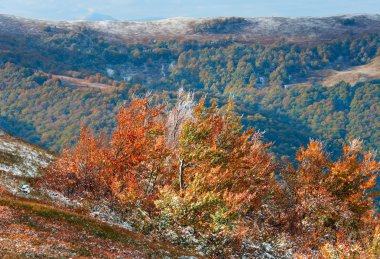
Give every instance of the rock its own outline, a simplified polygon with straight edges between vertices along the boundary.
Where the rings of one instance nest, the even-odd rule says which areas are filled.
[[[31,192],[30,187],[30,186],[25,184],[20,187],[20,188],[23,193],[28,194]]]

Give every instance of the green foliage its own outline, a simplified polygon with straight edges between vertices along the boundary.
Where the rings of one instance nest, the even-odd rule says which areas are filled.
[[[278,42],[270,45],[263,45],[251,43],[238,43],[228,40],[213,42],[160,41],[143,44],[124,44],[118,41],[111,41],[92,31],[84,30],[69,33],[52,28],[45,35],[14,38],[0,37],[1,48],[0,89],[0,118],[1,126],[12,133],[47,148],[58,150],[65,146],[75,143],[74,135],[78,135],[80,125],[90,126],[96,130],[110,133],[115,125],[115,115],[120,106],[134,94],[141,95],[149,91],[154,91],[156,100],[172,102],[179,87],[195,91],[196,99],[206,94],[222,105],[233,95],[238,113],[244,115],[242,121],[245,126],[252,126],[261,131],[266,131],[265,139],[276,143],[273,150],[280,156],[292,157],[297,149],[308,142],[310,137],[324,140],[332,151],[339,152],[342,143],[353,138],[361,138],[368,149],[379,149],[379,82],[351,86],[342,83],[330,88],[319,86],[282,86],[301,80],[317,69],[333,68],[341,69],[347,66],[364,64],[376,55],[380,38],[376,35],[345,39],[313,45],[304,45]],[[116,89],[108,91],[78,87],[50,77],[53,73],[67,75],[76,78],[84,78],[91,82],[103,83],[115,85]],[[240,24],[246,21],[232,18],[215,23]],[[107,73],[107,68],[112,68],[114,72],[111,79]]]
[[[239,26],[243,26],[249,23],[246,19],[238,17],[229,17],[227,18],[221,18],[213,19],[209,21],[205,21],[201,23],[196,25],[194,29],[194,32],[199,33],[228,33],[233,30],[235,29],[235,30],[239,28]]]

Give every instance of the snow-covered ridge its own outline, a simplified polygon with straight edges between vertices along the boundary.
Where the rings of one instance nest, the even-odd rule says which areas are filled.
[[[228,28],[228,21],[229,17],[209,18],[203,18],[199,19],[186,17],[180,17],[167,19],[156,21],[96,21],[92,22],[88,21],[54,21],[29,19],[6,15],[0,15],[0,33],[16,33],[39,34],[45,33],[44,28],[49,27],[64,30],[76,30],[86,28],[101,33],[113,35],[123,39],[136,41],[150,39],[187,39],[210,40],[231,37],[241,40],[267,40],[283,38],[292,41],[323,40],[334,39],[348,34],[355,35],[369,33],[380,33],[380,15],[346,15],[330,17],[269,17],[247,18],[238,18],[244,19],[246,23]],[[197,26],[211,24],[228,20],[224,25],[217,27],[220,31],[212,31],[200,32],[196,30]]]

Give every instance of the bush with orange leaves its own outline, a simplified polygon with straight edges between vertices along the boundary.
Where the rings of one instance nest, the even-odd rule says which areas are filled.
[[[344,146],[344,156],[333,162],[318,141],[311,141],[309,146],[298,151],[296,164],[279,165],[267,149],[270,145],[262,142],[262,134],[249,130],[243,130],[239,116],[233,112],[232,102],[220,109],[214,104],[207,109],[203,98],[196,107],[191,96],[179,95],[179,104],[171,111],[167,111],[164,106],[151,106],[147,99],[136,99],[120,111],[118,117],[119,122],[109,142],[105,137],[95,137],[88,129],[83,129],[79,141],[73,149],[64,151],[59,159],[49,168],[44,181],[45,186],[58,190],[73,198],[85,198],[91,203],[107,201],[109,206],[121,213],[138,229],[153,233],[173,242],[195,247],[205,255],[222,256],[247,256],[260,257],[264,252],[274,256],[295,255],[309,256],[315,254],[322,256],[326,247],[341,244],[349,245],[358,244],[364,251],[368,236],[373,236],[378,223],[375,217],[373,199],[377,195],[374,191],[380,164],[374,160],[374,154],[363,152],[359,141],[355,140],[348,146]],[[140,212],[136,217],[135,210]]]
[[[168,183],[172,179],[167,162],[169,151],[165,144],[164,133],[164,122],[162,118],[164,106],[150,107],[147,99],[136,99],[127,106],[122,108],[118,115],[119,123],[114,132],[110,141],[105,137],[96,138],[90,130],[82,128],[79,140],[74,148],[63,151],[59,159],[51,166],[43,180],[43,185],[62,192],[71,198],[84,198],[90,202],[94,202],[107,200],[114,209],[131,206],[136,203],[144,205],[146,210],[151,211],[152,201],[157,193],[158,188]]]
[[[288,218],[288,232],[300,237],[298,241],[299,245],[306,253],[316,250],[328,243],[338,243],[349,245],[366,241],[368,237],[372,236],[378,221],[375,217],[373,201],[378,194],[375,190],[376,178],[380,168],[380,164],[375,161],[373,153],[363,153],[360,141],[354,139],[350,145],[343,147],[344,154],[338,161],[332,161],[324,150],[320,141],[311,141],[307,148],[302,148],[297,154],[298,167],[294,168],[290,166],[282,173],[289,190],[287,210]]]

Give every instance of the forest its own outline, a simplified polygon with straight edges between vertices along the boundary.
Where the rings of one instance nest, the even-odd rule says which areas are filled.
[[[211,100],[217,101],[220,106],[225,106],[230,98],[234,98],[236,105],[236,111],[243,116],[242,121],[246,127],[250,126],[261,131],[265,131],[264,140],[277,143],[271,149],[281,157],[294,158],[295,151],[301,146],[307,144],[310,138],[323,140],[330,151],[340,155],[342,144],[355,138],[360,138],[364,143],[366,150],[373,150],[378,148],[380,144],[379,126],[380,102],[380,86],[377,81],[366,83],[359,83],[352,86],[346,83],[342,82],[333,87],[315,86],[295,86],[288,89],[276,85],[268,87],[256,88],[246,86],[229,94],[216,94],[210,91],[188,87],[194,94],[197,101],[207,93],[209,105]],[[158,90],[150,89],[141,84],[122,84],[106,91],[100,89],[77,87],[64,84],[61,80],[31,69],[18,66],[7,62],[0,70],[1,85],[0,91],[0,121],[3,129],[31,142],[52,150],[58,151],[73,144],[81,126],[90,126],[96,131],[102,131],[110,134],[116,125],[116,114],[124,102],[130,101],[133,95],[139,96],[152,90],[158,103],[166,103],[169,107],[175,103],[177,86]]]

